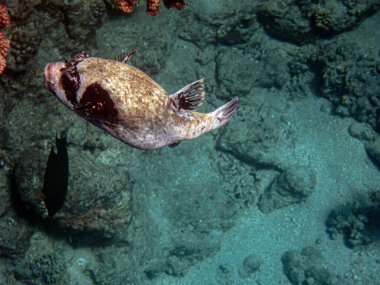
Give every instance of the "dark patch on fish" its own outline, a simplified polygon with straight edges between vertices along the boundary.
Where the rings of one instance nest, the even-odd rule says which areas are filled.
[[[76,108],[76,112],[79,114],[84,115],[92,120],[114,124],[118,122],[118,112],[113,101],[110,97],[108,92],[98,83],[93,83],[87,87],[80,101],[79,107]]]
[[[78,103],[76,97],[77,90],[79,89],[80,83],[80,79],[79,74],[77,70],[77,64],[84,60],[86,58],[90,57],[90,55],[89,54],[85,52],[81,52],[73,57],[71,61],[65,61],[65,65],[61,70],[62,74],[61,79],[62,85],[65,90],[66,96],[69,101],[73,104]]]
[[[80,82],[79,75],[75,67],[69,66],[62,70],[62,75],[61,79],[62,85],[65,90],[66,96],[69,101],[73,104],[77,103],[76,97],[76,93],[79,88],[80,84]]]
[[[62,207],[64,203],[67,191],[68,185],[68,177],[69,173],[68,164],[69,166],[67,149],[66,140],[66,134],[62,133],[61,138],[56,137],[56,145],[57,153],[55,153],[53,146],[50,152],[45,170],[43,190],[42,191],[42,197],[48,212],[49,217],[53,217]]]

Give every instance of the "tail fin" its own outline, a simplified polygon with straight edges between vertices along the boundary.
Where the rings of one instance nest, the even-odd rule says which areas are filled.
[[[218,128],[222,126],[228,122],[234,113],[235,114],[238,110],[238,97],[234,97],[231,101],[220,107],[211,113],[210,114],[213,118],[213,122],[212,129],[214,129]]]

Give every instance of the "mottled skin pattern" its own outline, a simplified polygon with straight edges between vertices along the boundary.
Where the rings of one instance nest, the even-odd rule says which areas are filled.
[[[186,116],[170,108],[171,104],[168,93],[157,83],[144,73],[136,68],[120,62],[95,58],[89,58],[78,64],[78,70],[81,78],[82,86],[78,91],[78,96],[84,91],[84,87],[94,82],[100,83],[103,88],[108,91],[115,105],[118,110],[120,123],[114,128],[103,126],[108,131],[115,131],[118,138],[133,146],[146,149],[157,148],[170,144],[176,143],[184,139],[190,139],[201,135],[200,128],[205,127],[212,124],[212,119],[209,115],[191,112]]]
[[[228,118],[224,118],[225,112],[222,107],[209,114],[203,114],[179,108],[175,104],[173,97],[145,73],[125,63],[93,57],[88,57],[76,64],[76,68],[79,74],[80,82],[76,95],[77,104],[72,104],[67,100],[65,91],[60,80],[60,73],[65,63],[60,62],[47,65],[45,69],[45,83],[49,90],[53,93],[69,108],[122,141],[134,147],[144,149],[154,149],[169,145],[176,144],[183,140],[194,138],[226,123],[230,117],[237,109],[237,97],[235,110],[229,111]],[[117,118],[111,122],[109,120],[105,121],[95,116],[89,116],[85,113],[79,111],[83,95],[94,82],[104,89],[113,102],[113,106],[117,111]]]

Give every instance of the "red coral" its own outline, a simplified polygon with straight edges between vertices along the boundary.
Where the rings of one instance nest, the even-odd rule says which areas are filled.
[[[4,32],[0,32],[0,56],[4,57],[4,59],[7,55],[7,50],[10,46],[10,42],[9,40],[5,38],[5,34]]]
[[[1,31],[0,32],[0,74],[2,74],[6,66],[6,62],[7,50],[9,49],[10,45],[10,41],[5,37],[5,33]],[[4,4],[0,4],[0,29],[4,29],[10,25],[10,19],[7,8]]]
[[[10,19],[7,8],[5,5],[6,4],[0,4],[0,29],[2,29],[8,27],[10,24]]]
[[[185,5],[184,1],[182,0],[163,0],[164,2],[165,7],[168,9],[173,8],[171,7],[175,7],[177,9],[183,9]]]
[[[4,70],[6,66],[6,61],[4,57],[0,56],[0,76]]]
[[[138,0],[114,0],[114,4],[115,4],[118,10],[124,13],[131,13],[134,9],[135,4],[136,6],[137,1]]]
[[[2,74],[6,66],[6,61],[7,51],[10,45],[10,41],[9,40],[5,38],[5,34],[2,32],[0,32],[0,74]]]
[[[147,4],[146,9],[147,14],[154,16],[158,14],[159,6],[159,4],[160,0],[147,0]]]
[[[118,9],[120,11],[124,13],[132,13],[136,4],[137,0],[114,0],[114,3]],[[150,15],[154,16],[158,14],[160,0],[146,0],[147,5],[146,12]],[[184,0],[163,0],[164,2],[165,7],[169,9],[170,8],[182,9],[185,5]]]

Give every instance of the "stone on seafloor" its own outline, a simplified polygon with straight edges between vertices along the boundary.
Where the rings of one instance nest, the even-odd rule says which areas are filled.
[[[377,164],[380,168],[380,136],[377,136],[375,139],[366,146],[366,150],[368,154]]]
[[[293,204],[302,202],[314,192],[316,184],[316,173],[312,168],[304,166],[292,166],[277,176],[271,184],[265,191],[260,198],[258,205],[259,209],[264,213],[268,213],[276,209],[282,208]]]
[[[242,264],[238,270],[239,276],[242,278],[247,278],[252,277],[259,271],[263,261],[261,257],[255,254],[248,254],[244,259]]]
[[[297,285],[302,284],[325,284],[331,285],[344,284],[337,281],[339,277],[335,275],[327,269],[327,266],[324,266],[324,259],[320,251],[313,247],[306,247],[301,250],[302,251],[290,250],[284,253],[282,257],[283,271],[287,277],[291,284]]]
[[[49,217],[41,196],[44,174],[48,153],[47,151],[30,151],[20,160],[16,164],[14,175],[16,183],[15,189],[27,211],[33,213],[39,220],[60,232],[61,230],[68,237],[70,242],[77,244],[100,243],[124,240],[131,217],[131,205],[130,207],[132,185],[127,170],[121,167],[106,165],[94,159],[89,153],[69,148],[69,184],[65,201],[63,207],[53,217]]]

